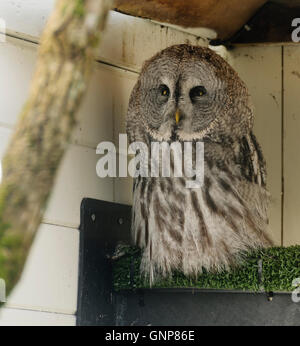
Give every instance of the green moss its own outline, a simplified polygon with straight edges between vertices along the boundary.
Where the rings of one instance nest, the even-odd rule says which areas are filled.
[[[66,15],[68,7],[68,3],[64,3],[63,7],[62,8],[62,15]]]
[[[153,287],[158,288],[185,288],[190,287],[194,288],[217,289],[230,289],[258,291],[262,288],[267,291],[293,291],[292,283],[293,279],[300,277],[300,246],[285,247],[275,247],[254,252],[245,255],[243,263],[238,267],[234,268],[229,271],[223,271],[216,273],[210,273],[205,271],[196,278],[186,276],[179,272],[173,273],[172,277],[168,279],[162,279],[156,283]],[[114,287],[116,291],[124,289],[149,288],[149,282],[140,276],[139,270],[141,259],[141,251],[133,247],[129,247],[124,251],[125,255],[115,261],[113,265]],[[262,266],[262,273],[258,275],[259,260],[261,260]]]
[[[97,33],[97,34],[91,36],[89,40],[89,45],[93,48],[97,48],[99,44],[101,35],[99,34],[101,33]]]
[[[75,8],[74,13],[79,17],[83,17],[85,13],[84,1],[82,0],[76,0]]]
[[[3,219],[3,214],[5,203],[6,198],[9,193],[10,190],[5,186],[2,185],[0,191],[0,242],[1,240],[1,239],[5,233],[6,230],[10,228],[10,225],[6,222]]]
[[[24,232],[15,232],[11,225],[5,222],[3,217],[5,202],[11,190],[11,188],[6,185],[1,187],[0,192],[0,278],[5,280],[7,293],[10,292],[19,274],[20,268],[22,268],[26,252],[23,245],[24,241]]]
[[[7,292],[10,292],[19,275],[20,270],[23,266],[24,260],[25,255],[26,257],[26,252],[24,249],[24,240],[22,235],[17,234],[10,229],[10,230],[3,235],[0,240],[0,278],[4,279],[6,283]]]

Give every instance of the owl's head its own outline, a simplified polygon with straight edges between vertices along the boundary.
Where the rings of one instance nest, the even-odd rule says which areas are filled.
[[[200,140],[209,140],[217,142],[221,142],[226,138],[234,139],[242,136],[252,128],[253,114],[250,98],[246,87],[235,71],[224,59],[208,48],[194,46],[183,44],[169,47],[145,62],[139,78],[131,94],[127,119],[127,131],[130,141],[160,141],[179,140],[183,141]]]

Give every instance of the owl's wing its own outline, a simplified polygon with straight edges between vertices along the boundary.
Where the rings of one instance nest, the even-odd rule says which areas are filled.
[[[239,159],[240,173],[242,175],[242,179],[239,184],[238,190],[241,197],[253,214],[257,216],[257,221],[259,224],[268,223],[268,218],[267,211],[269,203],[269,194],[266,188],[266,164],[260,147],[252,131],[250,134],[242,138],[240,145]]]
[[[240,144],[239,161],[241,168],[241,173],[244,178],[249,181],[258,184],[259,186],[266,187],[266,164],[260,147],[252,131],[249,135],[243,137]]]

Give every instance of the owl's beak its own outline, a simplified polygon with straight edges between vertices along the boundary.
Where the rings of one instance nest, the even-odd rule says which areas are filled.
[[[180,119],[180,113],[178,109],[177,108],[175,115],[175,119],[177,125]]]

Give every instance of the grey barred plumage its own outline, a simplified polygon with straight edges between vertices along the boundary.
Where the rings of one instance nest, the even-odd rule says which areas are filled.
[[[253,121],[253,109],[247,88],[234,70],[219,56],[207,48],[184,45],[176,45],[163,50],[145,63],[140,76],[131,94],[127,118],[127,132],[130,142],[138,141],[146,143],[150,147],[151,141],[188,142],[204,141],[204,184],[201,188],[190,189],[186,188],[187,177],[137,177],[134,182],[133,201],[132,233],[135,244],[143,249],[141,270],[153,283],[158,275],[170,275],[173,270],[180,270],[189,275],[196,275],[204,269],[209,270],[219,270],[237,264],[243,251],[272,245],[266,230],[268,222],[267,211],[269,195],[266,189],[266,178],[265,163],[261,149],[252,131]],[[180,111],[180,120],[176,121],[175,117],[176,109]]]

